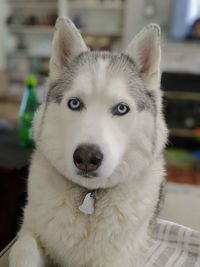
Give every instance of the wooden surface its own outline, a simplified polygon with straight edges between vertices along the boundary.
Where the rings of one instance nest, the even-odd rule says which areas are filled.
[[[168,166],[167,169],[167,181],[170,182],[185,184],[198,185],[200,185],[200,172],[195,171],[191,169],[188,169],[180,168],[172,166]]]
[[[6,95],[0,95],[0,119],[5,119],[12,123],[13,125],[17,125],[18,115],[20,103],[20,101],[18,97],[9,96],[5,94]]]

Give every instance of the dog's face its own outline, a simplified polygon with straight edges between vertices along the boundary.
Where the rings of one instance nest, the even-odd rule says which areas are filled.
[[[38,148],[58,171],[67,178],[87,188],[93,189],[113,186],[128,179],[133,178],[144,168],[161,152],[166,140],[166,129],[162,117],[159,84],[160,78],[159,67],[160,59],[159,28],[154,25],[148,26],[132,41],[125,54],[113,54],[106,52],[89,52],[83,40],[71,21],[66,18],[60,18],[57,22],[53,45],[53,51],[50,63],[50,75],[46,100],[37,112],[34,122],[34,135]]]

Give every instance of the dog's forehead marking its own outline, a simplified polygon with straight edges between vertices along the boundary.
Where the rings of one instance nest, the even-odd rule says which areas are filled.
[[[104,60],[100,58],[101,59],[96,60],[93,65],[85,63],[85,66],[81,67],[77,72],[76,77],[72,83],[71,88],[76,90],[84,92],[85,94],[89,94],[91,95],[95,93],[99,93],[103,90],[105,94],[105,89],[108,83],[108,79],[107,70],[109,62],[108,60]]]
[[[127,90],[127,84],[124,75],[119,75],[119,73],[115,73],[115,71],[111,70],[110,65],[110,59],[104,58],[96,58],[98,59],[92,63],[94,64],[89,64],[88,62],[84,62],[84,65],[81,64],[81,66],[77,72],[76,77],[72,82],[71,87],[71,92],[74,92],[80,96],[89,96],[93,98],[98,97],[102,100],[107,98],[111,99],[112,97],[119,98],[123,96]]]
[[[97,67],[96,69],[94,78],[95,80],[94,79],[95,84],[95,88],[98,92],[103,90],[105,89],[108,77],[107,76],[107,70],[109,62],[108,60],[104,60],[100,58],[99,60],[98,58],[96,65],[97,63]]]
[[[109,71],[110,65],[110,60],[105,58],[106,59],[99,58],[94,64],[94,66],[89,68],[82,68],[82,70],[76,74],[78,74],[73,84],[75,89],[79,88],[87,94],[93,95],[93,94],[106,96],[111,94],[116,95],[119,93],[125,93],[125,91],[127,87],[126,80],[124,76],[125,75],[119,75],[119,73],[115,73],[114,71]]]

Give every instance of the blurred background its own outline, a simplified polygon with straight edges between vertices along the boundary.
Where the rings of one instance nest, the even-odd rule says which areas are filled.
[[[0,251],[14,237],[19,224],[19,219],[26,201],[26,181],[30,156],[34,146],[31,136],[31,121],[38,104],[42,101],[44,89],[44,83],[48,73],[48,67],[55,21],[58,15],[67,15],[72,19],[83,35],[86,43],[93,50],[101,50],[120,51],[125,49],[127,44],[142,27],[150,23],[158,23],[162,29],[162,88],[164,95],[164,110],[167,123],[170,130],[169,142],[165,154],[167,164],[167,179],[166,200],[161,217],[200,230],[200,113],[200,0],[70,0],[0,0],[0,204],[1,224],[0,231]]]

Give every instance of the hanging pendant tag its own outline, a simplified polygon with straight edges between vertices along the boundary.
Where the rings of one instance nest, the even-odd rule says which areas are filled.
[[[87,193],[82,204],[79,206],[79,210],[84,213],[88,215],[90,215],[94,213],[94,195],[91,191],[90,193]]]

